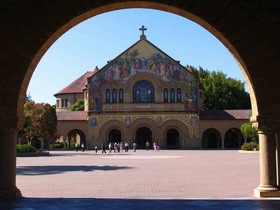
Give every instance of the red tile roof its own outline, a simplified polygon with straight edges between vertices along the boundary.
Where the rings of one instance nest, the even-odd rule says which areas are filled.
[[[59,111],[57,112],[56,113],[58,122],[59,121],[87,121],[88,115],[89,114],[85,111]]]
[[[54,95],[55,96],[62,94],[77,93],[83,93],[83,89],[85,89],[85,85],[87,84],[87,78],[91,76],[97,72],[99,70],[97,66],[93,71],[88,71],[84,73],[84,74],[74,81]]]
[[[203,120],[232,120],[241,119],[248,120],[250,119],[251,111],[252,110],[208,110],[206,111],[201,111],[200,114],[200,119]]]

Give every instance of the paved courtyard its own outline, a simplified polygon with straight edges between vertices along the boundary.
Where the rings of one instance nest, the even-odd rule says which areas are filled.
[[[57,209],[122,209],[150,209],[177,209],[253,209],[278,209],[280,205],[280,199],[257,199],[253,197],[253,189],[259,184],[259,177],[258,154],[249,154],[239,153],[235,150],[208,150],[160,151],[159,152],[140,150],[135,153],[131,151],[124,153],[96,154],[92,151],[79,152],[67,151],[50,151],[51,155],[47,157],[17,157],[17,186],[26,198],[15,201],[0,202],[0,209],[38,209],[42,210]]]
[[[258,154],[247,154],[239,153],[235,150],[179,150],[173,151],[163,150],[158,152],[142,150],[138,150],[137,152],[101,154],[100,150],[97,155],[92,151],[79,152],[71,151],[50,151],[51,156],[45,157],[17,157],[17,186],[25,197],[32,198],[100,198],[171,199],[187,199],[191,198],[208,199],[233,199],[240,198],[244,199],[253,198],[253,189],[259,185],[259,177]]]

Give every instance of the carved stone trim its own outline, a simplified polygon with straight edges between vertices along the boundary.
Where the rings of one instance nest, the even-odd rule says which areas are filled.
[[[259,116],[252,116],[250,119],[250,120],[252,123],[253,127],[254,127],[260,131],[271,131],[276,132],[278,128],[279,130],[280,124],[280,118],[279,118],[276,116],[266,115],[268,116],[263,116],[257,115]]]
[[[18,121],[19,123],[18,117],[2,118],[4,117],[0,118],[0,134],[8,134],[12,132],[15,132],[17,129]]]

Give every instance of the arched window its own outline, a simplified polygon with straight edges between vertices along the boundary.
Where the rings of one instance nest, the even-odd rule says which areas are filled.
[[[171,88],[170,95],[170,102],[175,102],[175,92],[174,88]]]
[[[106,103],[110,103],[110,89],[106,89]]]
[[[112,103],[117,103],[117,93],[116,89],[113,89],[112,94]]]
[[[120,89],[119,92],[119,103],[123,103],[124,96],[123,93],[123,89]]]
[[[166,87],[164,90],[164,103],[168,103],[168,90]]]
[[[179,87],[177,90],[177,102],[180,103],[182,101],[181,96],[181,90]]]
[[[133,102],[136,103],[150,103],[154,102],[154,88],[152,84],[148,81],[144,80],[139,80],[133,87]]]

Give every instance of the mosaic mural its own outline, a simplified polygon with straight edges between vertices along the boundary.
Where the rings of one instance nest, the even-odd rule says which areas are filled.
[[[165,82],[174,82],[172,81],[187,83],[189,87],[191,93],[184,96],[183,95],[186,106],[189,110],[194,110],[197,98],[197,82],[192,74],[185,68],[180,65],[180,64],[164,54],[150,43],[142,40],[119,56],[101,69],[99,72],[94,75],[88,80],[90,103],[90,110],[93,110],[97,112],[102,112],[102,95],[100,92],[102,85],[106,84],[119,83],[124,83],[128,81],[130,77],[131,77],[139,72],[145,72],[153,74],[157,76],[161,80]]]

